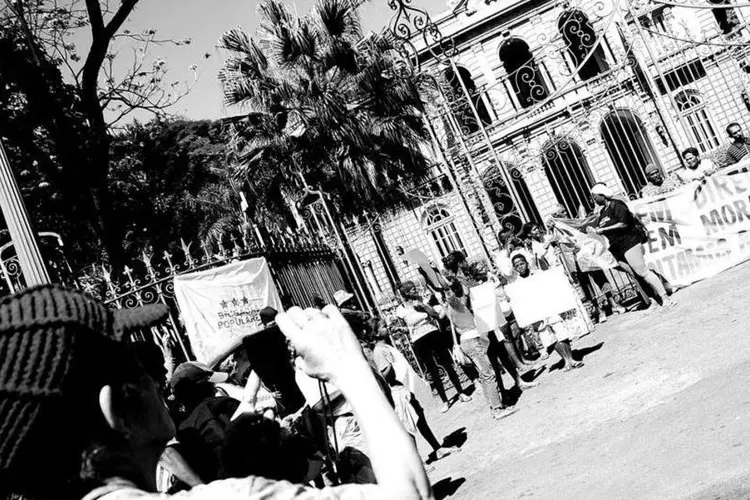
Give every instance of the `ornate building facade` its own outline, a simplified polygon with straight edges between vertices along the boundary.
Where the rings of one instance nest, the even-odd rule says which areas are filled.
[[[542,223],[561,206],[571,215],[593,208],[588,189],[596,182],[603,182],[628,196],[637,197],[646,182],[645,169],[651,163],[668,172],[681,166],[680,152],[690,146],[722,163],[728,139],[724,128],[733,121],[744,125],[750,115],[750,38],[743,9],[723,0],[698,3],[663,0],[581,0],[577,2],[542,0],[459,2],[434,20],[410,6],[410,1],[390,1],[394,14],[393,31],[404,38],[404,54],[410,70],[422,74],[431,105],[426,117],[433,139],[436,178],[412,191],[413,206],[390,214],[375,215],[346,231],[373,296],[385,302],[399,281],[418,278],[415,267],[400,256],[405,252],[418,249],[437,265],[449,251],[462,250],[470,257],[487,258],[497,246],[496,234],[503,227],[519,228],[526,220]]]

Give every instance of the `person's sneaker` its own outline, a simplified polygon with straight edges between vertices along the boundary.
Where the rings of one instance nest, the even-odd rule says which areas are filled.
[[[448,456],[456,452],[460,451],[460,448],[456,447],[442,447],[432,453],[431,455],[435,460],[439,460]]]
[[[449,408],[449,404],[446,402],[447,403],[443,403],[439,408],[440,413],[444,413],[448,412]]]
[[[463,394],[463,393],[459,395],[459,400],[464,403],[466,403],[472,401],[472,397],[466,394]]]
[[[621,315],[626,313],[628,311],[623,307],[618,305],[617,307],[613,307],[612,312],[613,315]]]
[[[492,409],[492,417],[496,420],[500,420],[505,418],[517,412],[517,408],[513,407],[503,407],[497,408]]]
[[[674,308],[677,304],[674,300],[668,297],[663,300],[662,307],[664,309],[669,309]]]
[[[539,386],[539,382],[530,382],[520,381],[517,385],[519,389],[523,391],[526,390]]]

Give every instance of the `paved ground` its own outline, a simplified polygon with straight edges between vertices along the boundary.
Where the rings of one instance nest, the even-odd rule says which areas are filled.
[[[678,306],[670,311],[636,312],[610,320],[574,346],[585,353],[585,368],[567,373],[555,368],[539,376],[540,386],[524,393],[517,404],[519,412],[499,422],[491,419],[480,392],[469,404],[456,403],[446,415],[429,410],[428,417],[437,435],[451,434],[463,443],[461,452],[437,462],[430,476],[438,498],[465,499],[626,499],[719,499],[750,498],[750,338],[747,327],[750,316],[750,265],[745,265],[677,293]],[[549,365],[556,364],[558,357],[553,353]]]

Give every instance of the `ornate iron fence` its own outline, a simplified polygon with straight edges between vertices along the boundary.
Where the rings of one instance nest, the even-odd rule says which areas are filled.
[[[53,282],[60,283],[74,287],[78,285],[64,252],[64,244],[62,238],[59,234],[51,232],[43,232],[38,234],[38,239],[41,253],[47,267],[48,272]],[[24,289],[27,285],[22,273],[21,266],[12,241],[8,242],[0,246],[0,296],[14,293]]]
[[[101,269],[101,280],[87,280],[82,287],[90,293],[103,299],[108,305],[118,308],[132,308],[147,304],[162,303],[170,307],[170,315],[165,325],[151,330],[149,339],[149,332],[143,332],[134,336],[134,340],[153,340],[164,348],[171,345],[181,350],[181,358],[192,359],[192,354],[174,292],[174,276],[219,267],[233,262],[259,257],[266,258],[283,303],[285,307],[296,305],[304,307],[313,306],[317,297],[328,303],[333,302],[333,293],[340,289],[352,289],[352,284],[345,269],[342,265],[339,253],[323,242],[305,234],[285,235],[263,238],[257,231],[255,237],[229,237],[230,245],[205,243],[200,246],[200,256],[191,243],[182,241],[179,253],[164,251],[158,258],[155,254],[143,252],[139,259],[123,269],[122,280],[115,276],[106,268]]]

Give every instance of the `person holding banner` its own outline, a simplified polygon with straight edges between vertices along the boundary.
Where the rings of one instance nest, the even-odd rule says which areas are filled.
[[[538,367],[533,363],[525,362],[516,346],[517,339],[514,335],[520,336],[520,329],[513,327],[514,319],[511,312],[510,317],[506,316],[506,311],[510,305],[502,287],[494,279],[485,260],[468,263],[462,253],[454,251],[452,260],[446,262],[446,268],[458,277],[463,277],[462,282],[468,290],[468,297],[471,311],[478,331],[487,335],[490,342],[488,355],[501,388],[503,368],[513,379],[517,388],[521,391],[535,387],[537,383],[524,381],[520,375],[533,370],[535,377]],[[505,310],[503,306],[503,301],[508,302]]]
[[[447,298],[447,312],[452,322],[456,341],[463,353],[476,368],[484,396],[490,408],[492,417],[496,420],[502,419],[516,412],[517,408],[507,406],[503,403],[501,381],[497,379],[491,362],[488,356],[490,342],[487,333],[480,333],[477,328],[475,318],[468,305],[468,291],[457,277],[449,277],[450,289],[446,294]]]
[[[728,125],[726,130],[728,135],[733,141],[726,153],[726,159],[727,165],[733,165],[741,161],[750,151],[748,147],[747,140],[739,123],[733,122]]]
[[[456,372],[445,340],[441,337],[441,333],[436,324],[440,314],[422,300],[413,281],[406,281],[401,285],[400,292],[404,301],[396,310],[396,316],[407,326],[414,351],[417,358],[424,365],[434,387],[442,402],[439,410],[444,413],[449,410],[449,402],[441,378],[438,363],[443,367],[458,393],[460,402],[471,402],[471,397],[463,392],[460,380]]]
[[[537,224],[529,222],[524,224],[523,228],[519,234],[519,238],[523,241],[525,247],[536,263],[536,267],[542,270],[546,270],[551,267],[560,265],[560,261],[555,254],[555,250],[553,246],[557,243],[554,238],[545,234],[542,228]]]
[[[693,147],[689,147],[682,152],[682,156],[687,168],[678,170],[676,174],[683,183],[687,183],[698,180],[699,181],[717,172],[718,168],[714,162],[707,158],[701,159],[698,149]]]
[[[660,168],[654,164],[649,164],[645,169],[646,176],[649,182],[641,189],[641,197],[648,197],[661,195],[669,193],[679,188],[684,182],[675,174],[671,173],[665,176]]]
[[[615,300],[612,286],[604,271],[618,267],[618,263],[609,251],[606,238],[599,236],[595,237],[585,234],[572,225],[574,220],[563,218],[560,220],[552,219],[547,223],[554,233],[554,237],[557,241],[561,256],[565,259],[567,268],[571,274],[580,284],[585,298],[591,303],[594,309],[594,315],[600,324],[607,321],[607,313],[604,306],[609,305],[609,311],[613,314],[622,314],[627,311]]]
[[[535,321],[528,325],[528,328],[537,332],[546,353],[552,346],[562,359],[564,364],[563,371],[569,371],[583,366],[582,362],[574,360],[570,343],[573,337],[573,333],[568,323],[577,315],[574,308],[566,312],[550,316],[540,321]],[[514,253],[511,257],[512,264],[517,274],[517,279],[520,281],[528,279],[537,272],[547,274],[542,271],[532,271],[526,256],[521,253]],[[575,304],[576,300],[570,300],[570,304]],[[570,289],[571,294],[575,294],[575,290]]]
[[[653,291],[659,297],[662,307],[673,307],[675,304],[669,296],[661,280],[645,263],[643,243],[648,239],[645,229],[625,203],[615,198],[612,190],[603,183],[597,183],[591,189],[592,197],[595,203],[602,208],[599,215],[598,226],[593,230],[598,234],[606,236],[609,242],[609,249],[625,272],[636,278],[641,278]]]

